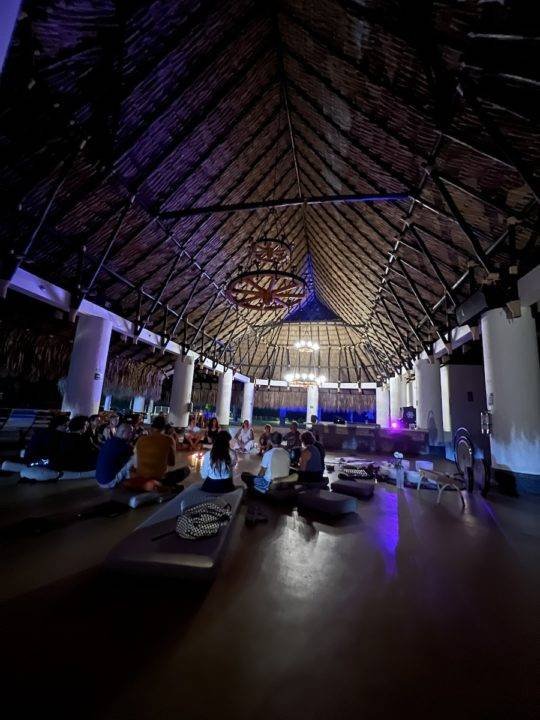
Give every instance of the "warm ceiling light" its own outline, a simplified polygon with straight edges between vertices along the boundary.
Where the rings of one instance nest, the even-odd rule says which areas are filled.
[[[311,352],[318,351],[320,348],[319,344],[313,341],[309,340],[300,340],[295,343],[294,347],[300,352]]]
[[[326,382],[325,376],[318,376],[314,373],[308,373],[292,372],[285,375],[285,379],[289,384],[302,387],[315,386],[319,386]]]

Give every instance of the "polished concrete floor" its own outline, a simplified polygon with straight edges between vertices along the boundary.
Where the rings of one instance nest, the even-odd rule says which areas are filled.
[[[0,544],[0,605],[3,706],[17,702],[17,717],[34,708],[64,717],[192,719],[225,718],[386,718],[390,717],[504,719],[537,717],[539,696],[540,504],[539,499],[468,496],[466,510],[450,492],[437,507],[433,491],[398,490],[380,483],[372,500],[360,504],[356,515],[331,524],[262,502],[270,522],[252,529],[243,524],[244,507],[234,529],[221,572],[210,587],[109,576],[99,567],[108,550],[153,510],[144,508],[116,518],[78,522],[40,536]],[[66,512],[96,502],[100,492],[90,483],[66,483],[61,486],[15,486],[0,480],[0,527],[32,515]],[[242,470],[257,462],[246,457]]]

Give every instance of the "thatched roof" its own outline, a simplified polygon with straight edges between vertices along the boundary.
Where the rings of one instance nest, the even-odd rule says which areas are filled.
[[[146,0],[26,0],[3,74],[0,134],[3,213],[0,276],[6,278],[18,263],[46,279],[103,303],[159,332],[173,333],[175,339],[254,374],[286,309],[266,316],[230,306],[222,292],[227,279],[248,256],[251,239],[274,223],[293,246],[293,263],[315,295],[339,317],[330,330],[334,355],[354,347],[344,366],[331,356],[327,365],[370,380],[404,361],[453,323],[452,309],[470,291],[463,278],[472,265],[476,283],[502,275],[518,256],[520,274],[532,263],[536,243],[539,153],[537,56],[539,43],[532,24],[534,3],[377,0],[286,0],[282,2]],[[406,193],[410,200],[287,207],[269,216],[268,210],[173,217],[161,214],[191,208],[300,196]],[[241,360],[245,346],[261,343],[254,360]],[[156,354],[156,364],[170,365],[172,356]],[[149,352],[136,346],[125,353],[134,357]],[[285,325],[277,338],[284,349]]]

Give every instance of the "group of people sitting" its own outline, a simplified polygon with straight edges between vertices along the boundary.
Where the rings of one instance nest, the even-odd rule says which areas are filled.
[[[27,464],[45,466],[55,470],[82,472],[95,470],[100,447],[111,438],[115,436],[121,419],[117,413],[105,413],[100,415],[85,416],[79,415],[70,419],[63,414],[53,416],[48,428],[40,428],[33,432],[26,447],[24,458]],[[134,436],[145,433],[142,416],[136,414],[129,417],[128,421],[133,428]]]
[[[323,476],[325,452],[323,447],[314,434],[308,431],[301,434],[296,423],[292,423],[290,432],[283,437],[279,431],[272,431],[271,426],[265,426],[265,430],[260,439],[259,446],[262,455],[260,468],[256,474],[245,472],[241,476],[244,483],[252,490],[265,493],[275,484],[307,484],[321,481]],[[236,448],[242,438],[238,436],[242,429],[250,429],[248,421],[245,421],[233,440],[227,430],[219,432],[210,450],[204,455],[201,470],[201,476],[204,482],[203,489],[213,492],[226,492],[233,489],[233,470],[236,463]],[[286,446],[282,446],[285,438]]]
[[[201,416],[190,418],[182,440],[163,415],[156,416],[148,430],[144,425],[142,416],[137,414],[121,417],[117,412],[87,417],[78,415],[67,422],[65,416],[56,416],[47,430],[39,430],[34,433],[26,450],[26,460],[47,466],[56,470],[95,471],[98,484],[104,488],[122,487],[136,491],[162,490],[180,484],[189,474],[189,468],[173,469],[176,463],[176,450],[200,450],[204,444],[212,445],[203,456],[201,471],[203,490],[220,493],[233,490],[233,472],[237,462],[237,453],[250,453],[258,449],[262,462],[257,473],[242,473],[242,479],[250,489],[263,493],[267,492],[275,481],[283,483],[309,483],[321,480],[324,470],[325,452],[316,435],[308,431],[300,434],[297,423],[291,423],[290,431],[283,435],[266,424],[257,446],[253,429],[247,419],[232,438],[228,431],[221,429],[215,416],[206,424]]]

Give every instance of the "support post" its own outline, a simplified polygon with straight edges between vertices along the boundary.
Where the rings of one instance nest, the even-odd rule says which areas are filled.
[[[376,423],[382,428],[390,428],[390,392],[388,384],[384,382],[384,384],[376,387]]]
[[[441,393],[441,378],[439,365],[436,361],[432,363],[424,359],[417,359],[414,364],[415,372],[416,398],[416,422],[418,429],[428,430],[428,440],[431,447],[444,445]]]
[[[247,420],[252,424],[253,418],[254,399],[255,385],[253,382],[247,381],[243,386],[243,396],[241,417],[242,421]]]
[[[103,386],[112,329],[112,321],[99,317],[83,315],[79,317],[70,362],[65,393],[61,409],[74,415],[84,415],[89,416],[98,412]]]
[[[180,427],[187,427],[189,420],[189,406],[191,402],[192,390],[194,371],[194,362],[191,356],[187,355],[178,359],[175,364],[171,394],[170,410],[169,417],[173,425]]]
[[[233,378],[233,373],[232,369],[228,369],[219,376],[218,385],[218,391],[216,405],[216,416],[220,425],[223,427],[228,427],[230,423],[230,414],[232,390]]]
[[[520,490],[540,493],[540,369],[535,322],[529,307],[522,307],[520,317],[509,320],[503,308],[489,310],[482,317],[481,322],[487,407],[492,419],[490,440],[493,474],[495,480],[508,490]]]
[[[306,423],[311,423],[311,416],[313,415],[318,417],[319,403],[319,389],[317,385],[309,385],[307,388],[307,398],[306,419]]]
[[[132,408],[133,412],[139,413],[143,413],[144,412],[145,402],[145,397],[143,396],[135,396],[133,399]]]

